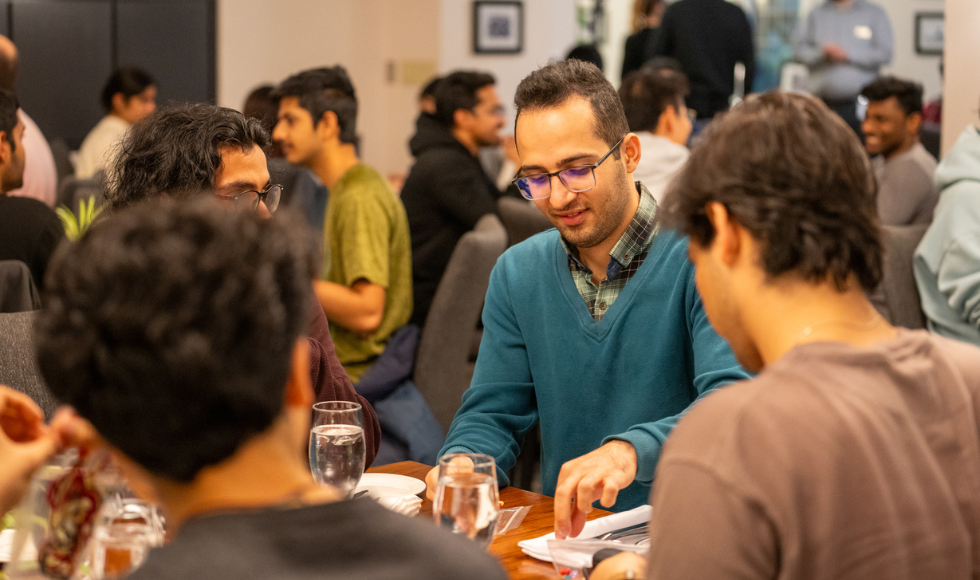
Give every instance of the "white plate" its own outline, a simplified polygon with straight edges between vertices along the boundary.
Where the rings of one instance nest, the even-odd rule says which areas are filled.
[[[380,473],[365,473],[361,479],[355,493],[365,490],[369,491],[367,495],[375,499],[382,497],[405,495],[417,495],[425,491],[427,485],[421,480],[403,475]]]

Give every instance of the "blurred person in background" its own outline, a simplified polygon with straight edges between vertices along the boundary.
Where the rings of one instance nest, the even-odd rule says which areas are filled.
[[[266,150],[270,174],[274,182],[283,186],[281,203],[296,209],[306,217],[308,223],[322,242],[323,226],[328,193],[327,189],[315,174],[308,169],[289,163],[284,157],[280,143],[274,140]],[[274,95],[275,87],[271,85],[262,85],[253,90],[247,97],[242,110],[245,117],[257,120],[270,136],[277,122],[279,99]]]
[[[754,79],[754,44],[751,27],[744,11],[739,7],[724,0],[679,0],[666,8],[660,27],[651,44],[648,59],[660,56],[671,57],[679,62],[690,83],[690,92],[686,100],[687,107],[697,112],[697,122],[694,130],[695,134],[719,112],[728,110],[731,96],[736,92],[736,64],[744,65],[744,94],[751,93]]]
[[[78,152],[75,175],[79,179],[91,179],[98,171],[103,171],[112,164],[112,159],[120,142],[130,127],[152,113],[156,108],[157,85],[151,74],[139,67],[125,67],[115,70],[104,86],[101,96],[101,103],[107,114],[89,133],[83,141]]]
[[[625,42],[624,54],[621,75],[624,80],[629,73],[639,69],[646,62],[648,48],[660,25],[662,17],[667,5],[665,0],[634,0],[633,11],[632,34],[628,36]]]
[[[922,145],[919,138],[922,119],[922,85],[892,77],[881,77],[863,88],[860,95],[868,101],[866,114],[862,124],[866,150],[872,157],[879,188],[877,203],[881,224],[898,226],[931,223],[939,193],[933,179],[937,164],[935,159]]]
[[[980,246],[980,121],[976,121],[964,129],[956,143],[946,154],[936,169],[935,180],[941,191],[932,222],[915,253],[914,272],[923,309],[930,330],[938,334],[980,346]]]
[[[60,220],[52,209],[36,199],[9,196],[7,192],[22,186],[28,154],[24,142],[26,127],[15,96],[10,92],[0,89],[0,260],[19,260],[27,265],[37,289],[43,288],[46,269],[53,252],[64,237],[64,230]]]
[[[857,115],[857,98],[862,88],[878,77],[881,67],[891,62],[893,55],[893,37],[891,25],[886,12],[879,6],[867,0],[826,0],[810,13],[794,34],[793,55],[795,60],[809,66],[809,90],[820,98],[860,136],[861,125]]]
[[[686,143],[692,129],[692,115],[683,102],[689,89],[686,77],[683,73],[668,67],[657,68],[654,61],[650,61],[639,70],[627,75],[619,89],[619,93],[630,130],[640,139],[641,156],[632,177],[645,186],[660,204],[671,180],[687,161],[689,154]]]
[[[434,91],[436,110],[434,116],[422,112],[417,123],[417,131],[410,141],[410,147],[416,160],[402,190],[401,197],[408,218],[412,244],[414,306],[411,323],[423,327],[439,283],[459,239],[474,227],[477,221],[486,214],[497,213],[497,201],[502,193],[486,173],[478,156],[482,149],[501,144],[499,132],[506,122],[493,75],[470,71],[456,71],[444,77]]]
[[[58,186],[58,175],[54,159],[49,144],[40,129],[27,113],[22,108],[19,113],[24,126],[24,148],[27,153],[22,186],[7,192],[7,196],[34,198],[53,208],[55,203]],[[19,62],[16,46],[5,36],[0,35],[0,90],[14,91]]]

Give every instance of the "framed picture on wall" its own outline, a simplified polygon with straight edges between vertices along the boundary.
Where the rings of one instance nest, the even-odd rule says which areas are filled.
[[[915,19],[915,47],[916,53],[923,55],[942,55],[944,44],[944,13],[917,13]]]
[[[473,4],[473,51],[478,54],[517,54],[523,51],[523,3],[519,1],[485,0],[475,0]]]

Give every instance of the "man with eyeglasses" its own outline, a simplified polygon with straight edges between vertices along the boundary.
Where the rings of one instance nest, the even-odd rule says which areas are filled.
[[[433,92],[435,103],[435,114],[422,112],[417,122],[417,131],[408,144],[416,160],[407,178],[401,194],[408,218],[412,242],[414,306],[411,322],[423,327],[436,291],[456,244],[484,215],[497,212],[497,201],[501,194],[496,185],[485,172],[478,156],[482,148],[501,144],[499,131],[505,123],[503,109],[496,90],[494,77],[489,74],[469,71],[457,71],[440,80]]]
[[[541,479],[544,493],[555,496],[555,534],[560,538],[579,535],[594,501],[619,512],[646,503],[662,444],[678,419],[695,400],[718,386],[747,378],[726,343],[711,329],[695,287],[694,270],[686,256],[687,240],[657,226],[657,203],[645,187],[631,179],[641,153],[638,137],[630,131],[616,90],[594,65],[572,60],[550,64],[526,77],[518,87],[516,137],[522,166],[516,183],[526,198],[532,199],[556,227],[507,250],[493,269],[483,316],[485,328],[473,379],[440,453],[477,452],[495,456],[500,484],[508,484],[506,473],[514,465],[526,433],[540,423],[542,448]],[[431,492],[436,482],[434,472],[426,479]]]
[[[159,197],[187,199],[211,192],[224,204],[248,207],[267,217],[278,208],[282,187],[271,182],[264,151],[269,145],[269,136],[256,120],[246,118],[238,111],[207,104],[172,106],[158,110],[131,128],[122,143],[107,189],[104,207],[110,213]],[[375,411],[367,401],[356,393],[337,356],[324,312],[317,301],[311,297],[311,315],[308,333],[310,348],[310,373],[317,401],[344,400],[362,404],[367,466],[373,461],[380,445],[381,430]]]

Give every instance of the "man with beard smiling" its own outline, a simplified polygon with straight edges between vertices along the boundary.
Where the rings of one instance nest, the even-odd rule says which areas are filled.
[[[485,329],[473,380],[439,455],[456,452],[487,453],[495,458],[501,485],[508,484],[506,473],[515,463],[525,434],[539,422],[542,435],[542,481],[544,493],[555,496],[556,532],[559,538],[578,535],[595,500],[619,512],[645,503],[663,442],[679,418],[694,401],[717,386],[747,377],[725,342],[716,334],[707,320],[696,288],[685,239],[656,225],[657,204],[647,189],[631,178],[641,154],[638,136],[629,132],[621,102],[614,88],[594,65],[574,60],[552,63],[524,78],[517,90],[516,140],[522,164],[516,183],[526,198],[532,199],[556,227],[511,248],[498,261],[492,273],[483,316]],[[426,480],[432,492],[436,477],[433,471]]]

